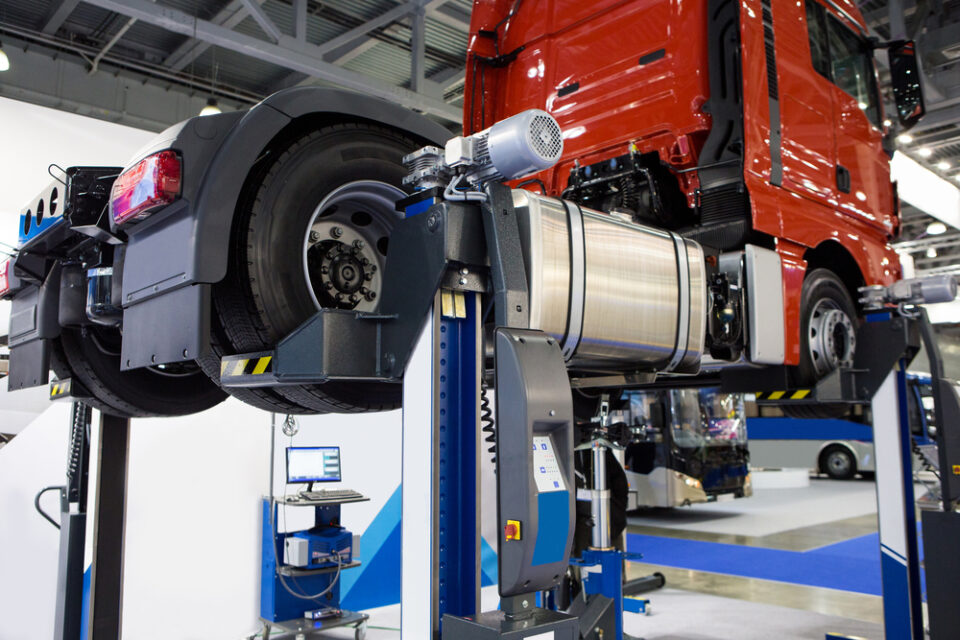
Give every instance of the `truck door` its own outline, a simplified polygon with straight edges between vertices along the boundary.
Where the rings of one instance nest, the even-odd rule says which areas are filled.
[[[838,210],[892,230],[893,197],[889,174],[889,159],[882,147],[882,109],[879,99],[872,51],[865,39],[833,15],[828,13],[826,22],[829,41],[831,76],[833,80],[833,98],[837,165],[836,170]]]
[[[783,188],[835,209],[837,202],[835,177],[836,151],[833,97],[834,88],[830,80],[829,53],[822,7],[813,0],[806,0],[805,5],[790,3],[774,3],[774,24],[776,36],[783,155]]]

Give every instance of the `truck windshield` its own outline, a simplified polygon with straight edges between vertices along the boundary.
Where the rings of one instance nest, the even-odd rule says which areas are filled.
[[[746,443],[746,431],[742,396],[738,394],[728,394],[720,393],[714,389],[684,389],[670,391],[673,434],[674,440],[679,447],[731,446]]]

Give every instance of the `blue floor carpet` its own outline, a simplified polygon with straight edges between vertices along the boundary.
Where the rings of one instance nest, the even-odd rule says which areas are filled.
[[[873,533],[816,549],[799,552],[635,534],[627,534],[628,551],[642,553],[644,563],[819,587],[823,587],[873,595],[881,595],[880,557],[878,533]]]

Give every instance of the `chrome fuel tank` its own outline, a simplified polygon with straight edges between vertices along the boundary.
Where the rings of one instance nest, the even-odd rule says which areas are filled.
[[[553,335],[559,342],[570,367],[582,370],[628,370],[698,372],[704,345],[707,296],[704,257],[699,244],[666,231],[638,225],[615,216],[583,208],[574,203],[542,196],[523,190],[513,190],[513,201],[517,212],[530,295],[530,326]]]

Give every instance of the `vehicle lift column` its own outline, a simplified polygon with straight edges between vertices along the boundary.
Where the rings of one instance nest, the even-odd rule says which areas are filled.
[[[437,294],[403,379],[402,509],[401,638],[438,639],[442,617],[446,614],[465,616],[479,612],[480,566],[479,455],[478,434],[481,369],[483,361],[479,293],[443,290]]]
[[[956,542],[960,537],[960,513],[956,512],[960,489],[960,398],[952,384],[944,379],[941,359],[932,327],[921,304],[956,297],[956,283],[932,283],[949,288],[948,292],[921,291],[927,284],[902,280],[889,287],[876,286],[862,289],[867,321],[858,331],[854,367],[833,372],[804,394],[772,390],[776,398],[805,397],[793,404],[835,403],[870,403],[872,412],[885,636],[889,638],[924,640],[922,600],[924,582],[921,578],[913,473],[913,452],[905,374],[906,368],[923,345],[930,359],[938,433],[937,438],[943,500],[941,511],[923,511],[923,530],[927,594],[931,640],[955,639],[960,623],[960,612],[954,600],[960,581],[960,558],[956,553]],[[741,373],[742,380],[723,378],[725,391],[746,391],[745,383],[764,388],[760,378]],[[760,371],[759,376],[772,377],[769,371]]]
[[[55,619],[55,640],[120,640],[122,625],[123,560],[129,435],[130,420],[101,413],[98,430],[94,486],[92,558],[89,592],[85,584],[85,534],[88,500],[88,485],[91,409],[82,402],[89,394],[70,379],[52,381],[49,387],[51,400],[72,399],[73,403],[68,461],[67,484],[63,487],[48,487],[41,492],[58,488],[61,498],[61,521],[59,525],[39,508],[39,493],[35,502],[37,510],[61,530]]]

